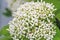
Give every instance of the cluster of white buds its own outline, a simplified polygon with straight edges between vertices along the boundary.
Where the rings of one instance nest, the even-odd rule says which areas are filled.
[[[52,40],[54,35],[56,34],[56,32],[55,28],[56,28],[51,19],[53,19],[55,15],[53,13],[55,10],[54,5],[52,4],[47,3],[43,2],[28,2],[22,5],[20,5],[20,6],[17,10],[17,11],[13,13],[13,17],[14,17],[12,21],[9,22],[9,31],[13,39],[14,40],[24,40],[22,37],[28,38],[30,40],[42,40],[43,39],[48,40]]]
[[[16,11],[16,10],[19,6],[20,5],[26,2],[23,0],[6,0],[7,4],[8,4],[8,8],[11,10],[13,11],[11,12],[15,11]]]

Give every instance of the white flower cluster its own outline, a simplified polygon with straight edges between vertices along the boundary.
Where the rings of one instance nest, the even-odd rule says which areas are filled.
[[[24,3],[26,1],[22,0],[6,0],[8,4],[8,9],[9,7],[12,11],[16,11],[16,10],[19,6],[20,5]]]
[[[52,40],[53,37],[56,33],[55,27],[56,28],[51,19],[53,19],[55,15],[54,16],[53,11],[55,11],[54,6],[55,5],[43,2],[28,2],[22,5],[20,5],[20,6],[17,10],[17,11],[13,13],[14,18],[13,19],[13,20],[9,22],[9,31],[13,39],[14,40],[23,40],[22,37],[25,37],[29,39],[30,40],[39,40],[43,39],[48,40]]]

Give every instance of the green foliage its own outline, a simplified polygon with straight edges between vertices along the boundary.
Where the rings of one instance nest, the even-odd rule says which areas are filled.
[[[55,40],[60,40],[60,31],[56,26],[56,34],[54,38],[52,39]]]
[[[11,38],[9,33],[6,29],[10,26],[6,25],[8,26],[4,26],[1,30],[0,28],[0,40],[11,40]]]
[[[12,13],[10,9],[6,8],[4,13],[2,14],[7,17],[11,17],[12,15]]]

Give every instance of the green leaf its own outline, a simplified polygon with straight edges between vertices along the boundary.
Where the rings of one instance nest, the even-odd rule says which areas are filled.
[[[4,26],[4,27],[0,29],[0,40],[11,40],[11,38],[9,33],[6,29],[10,26],[6,25],[8,26]]]
[[[11,17],[12,15],[12,13],[10,9],[6,8],[4,13],[2,14],[7,17]]]
[[[60,40],[60,31],[58,27],[56,27],[56,34],[54,38],[52,39],[55,40]]]

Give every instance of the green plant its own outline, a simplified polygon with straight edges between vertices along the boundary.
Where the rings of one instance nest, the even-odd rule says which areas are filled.
[[[10,9],[6,8],[4,13],[2,14],[7,17],[11,17],[12,15],[12,13]]]

